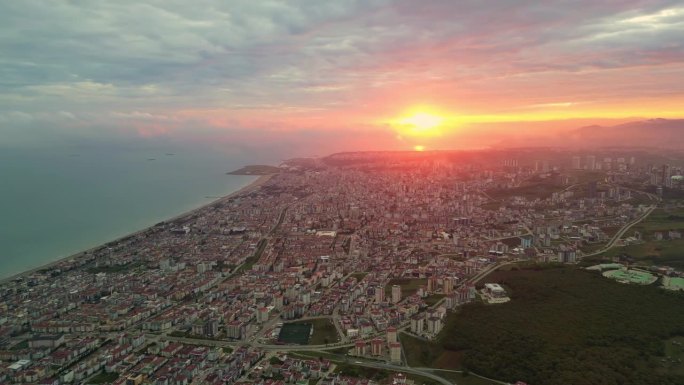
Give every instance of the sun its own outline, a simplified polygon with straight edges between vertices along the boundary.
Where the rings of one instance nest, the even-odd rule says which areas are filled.
[[[426,108],[427,109],[413,109],[404,115],[389,121],[389,123],[401,136],[428,137],[441,136],[448,120],[445,115],[438,113]]]
[[[421,145],[416,145],[415,147],[414,145],[414,150],[418,152],[422,152],[425,151],[425,146]]]
[[[412,126],[414,130],[419,132],[426,131],[433,129],[439,126],[443,123],[444,119],[440,116],[427,113],[418,113],[403,118],[399,120],[400,125],[401,124]]]

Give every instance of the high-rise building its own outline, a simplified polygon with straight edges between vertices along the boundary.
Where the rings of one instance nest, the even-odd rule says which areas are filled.
[[[606,170],[611,170],[612,168],[612,158],[610,157],[604,157],[603,162],[603,169]]]
[[[204,335],[207,336],[213,336],[211,337],[218,335],[218,320],[212,319],[214,320],[209,320],[205,322],[204,327]]]
[[[226,331],[227,337],[235,339],[241,339],[243,335],[243,324],[238,320],[233,320],[235,321],[231,321],[226,324]]]
[[[572,168],[575,169],[580,169],[581,167],[581,160],[580,156],[573,156],[572,159]]]
[[[263,323],[267,321],[268,321],[269,315],[269,309],[265,307],[261,307],[259,308],[258,308],[256,316],[258,324],[259,323]]]
[[[381,303],[385,301],[385,288],[381,286],[382,287],[376,287],[375,290],[375,302],[377,303]]]
[[[381,356],[383,351],[384,341],[380,338],[374,338],[371,342],[371,354],[374,356]]]
[[[216,336],[218,333],[218,320],[208,320],[204,321],[198,320],[193,325],[192,329],[192,333],[196,335],[200,335],[208,337]]]
[[[396,363],[401,363],[401,344],[397,342],[396,342],[389,345],[390,351],[390,358],[391,362]]]
[[[589,170],[595,170],[596,161],[596,157],[593,155],[588,155],[586,159],[587,163],[586,164],[586,168]]]
[[[437,287],[437,283],[438,281],[437,277],[433,276],[431,276],[427,281],[427,291],[431,293],[436,291]]]
[[[367,345],[365,341],[357,341],[355,344],[355,355],[360,356],[366,355],[367,347]]]
[[[452,293],[455,282],[456,281],[455,277],[445,277],[443,280],[443,294],[448,295]]]
[[[205,273],[207,270],[207,268],[205,264],[203,263],[198,263],[196,267],[198,273],[201,274]]]
[[[428,318],[427,326],[428,332],[434,334],[438,334],[441,330],[442,326],[441,321],[442,320],[438,317],[433,316]]]
[[[425,320],[424,316],[420,314],[417,314],[411,317],[411,332],[418,334],[422,333],[424,326],[424,320]]]
[[[666,187],[670,187],[672,186],[671,173],[671,169],[669,165],[666,164],[661,166],[661,176],[662,184]]]
[[[394,343],[397,342],[397,329],[394,327],[389,327],[387,330],[387,340],[388,344]]]
[[[401,301],[402,294],[401,291],[401,286],[397,285],[393,285],[392,288],[392,303],[397,303]]]

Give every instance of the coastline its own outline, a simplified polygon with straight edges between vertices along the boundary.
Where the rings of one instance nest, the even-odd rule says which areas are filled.
[[[0,278],[0,285],[3,285],[16,279],[22,277],[29,275],[41,270],[53,267],[65,261],[81,257],[90,252],[99,248],[104,244],[113,242],[117,242],[123,239],[141,234],[151,229],[155,225],[151,225],[142,229],[122,236],[112,240],[78,252],[62,258],[41,265],[19,273],[14,274],[5,278]],[[260,175],[253,181],[247,185],[229,194],[197,207],[168,219],[162,220],[165,222],[173,221],[184,218],[191,215],[200,210],[225,201],[242,194],[248,193],[258,189],[276,174],[270,174],[266,175]]]

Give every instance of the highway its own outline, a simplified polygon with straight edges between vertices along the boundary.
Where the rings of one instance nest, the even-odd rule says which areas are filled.
[[[416,368],[405,366],[401,366],[395,365],[379,362],[368,361],[364,360],[357,360],[353,361],[354,366],[355,365],[366,367],[381,369],[385,369],[395,371],[399,371],[418,375],[429,378],[433,380],[437,381],[445,385],[457,385],[444,378],[434,374],[430,371],[425,370],[420,368]]]
[[[463,371],[459,370],[440,369],[430,368],[414,368],[414,369],[433,373],[436,372],[442,372],[459,373],[463,373]],[[470,375],[477,377],[496,383],[503,385],[512,385],[506,382],[494,379],[479,375],[471,372]]]
[[[627,188],[620,186],[619,187],[627,190],[634,191],[639,193],[646,194],[651,200],[656,202],[651,206],[649,206],[647,210],[640,216],[634,220],[624,225],[611,239],[603,248],[592,253],[583,255],[582,258],[590,257],[601,254],[607,251],[613,247],[624,235],[630,228],[639,223],[648,217],[656,208],[661,199],[653,194]]]

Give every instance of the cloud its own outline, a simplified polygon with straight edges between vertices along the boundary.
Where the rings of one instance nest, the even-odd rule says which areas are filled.
[[[632,105],[657,105],[660,99],[674,106],[684,92],[684,44],[682,40],[684,9],[679,1],[624,0],[611,2],[533,1],[498,2],[437,0],[344,0],[324,2],[317,0],[199,0],[194,2],[163,0],[101,2],[83,1],[44,2],[28,0],[5,2],[0,9],[0,121],[6,124],[20,124],[11,112],[20,111],[30,116],[50,116],[55,129],[73,124],[90,125],[97,135],[107,131],[128,132],[124,124],[138,125],[146,135],[176,135],[216,130],[263,130],[265,126],[285,131],[300,128],[338,131],[337,135],[354,135],[356,126],[372,125],[374,120],[416,103],[434,103],[463,114],[490,115],[530,108],[571,110],[583,115],[594,113],[581,108],[628,109]]]

